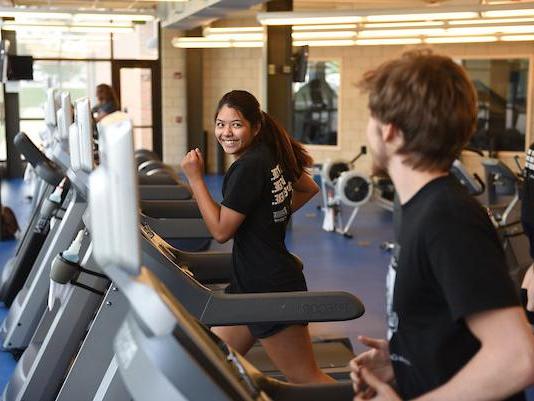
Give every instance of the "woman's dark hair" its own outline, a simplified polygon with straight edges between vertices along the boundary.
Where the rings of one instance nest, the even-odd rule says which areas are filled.
[[[118,110],[119,108],[119,103],[118,98],[114,90],[110,85],[104,84],[100,84],[96,87],[97,93],[99,90],[103,92],[106,102],[111,102]]]
[[[270,149],[275,159],[280,162],[281,166],[285,172],[293,182],[297,181],[303,173],[304,169],[312,166],[313,160],[306,150],[303,145],[290,136],[282,126],[267,113],[261,111],[259,103],[255,97],[249,92],[242,90],[234,90],[225,94],[219,101],[215,115],[215,119],[222,108],[225,106],[232,108],[240,112],[245,119],[249,122],[252,128],[261,127],[258,133],[252,140],[251,146],[259,142],[265,143]]]

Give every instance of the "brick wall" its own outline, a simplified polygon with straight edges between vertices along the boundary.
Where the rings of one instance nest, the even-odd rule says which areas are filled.
[[[162,52],[161,56],[162,64],[162,116],[163,138],[163,158],[165,162],[173,165],[177,165],[185,154],[187,145],[186,98],[185,53],[184,49],[179,49],[172,47],[171,42],[172,38],[180,35],[180,31],[176,30],[164,29],[162,32]]]
[[[365,132],[368,116],[366,96],[360,94],[355,84],[364,72],[388,59],[396,56],[410,47],[402,46],[356,46],[352,47],[340,47],[310,48],[310,59],[335,59],[341,62],[341,76],[338,147],[309,147],[310,151],[317,162],[322,162],[328,158],[338,158],[351,159],[365,143]],[[213,115],[218,99],[227,91],[233,89],[246,89],[255,94],[263,106],[265,97],[264,92],[264,73],[262,49],[252,49],[234,48],[232,49],[205,49],[204,54],[204,126],[208,133],[208,168],[213,171],[216,158],[216,149],[213,134]],[[174,115],[182,113],[185,117],[185,81],[172,80],[172,72],[183,67],[183,51],[170,47],[170,38],[176,36],[176,32],[164,31],[163,64],[164,147],[166,160],[173,163],[185,150],[185,124],[177,125],[174,121]],[[456,58],[532,58],[534,54],[534,47],[531,42],[515,43],[463,44],[437,45],[433,46],[435,51]],[[358,163],[358,168],[364,171],[369,171],[370,157],[363,157]],[[512,155],[504,153],[501,157],[512,163]],[[531,117],[527,123],[528,130],[532,131],[533,122]],[[479,169],[478,162],[474,158],[473,167]],[[533,103],[531,100],[529,106],[532,114]],[[528,81],[532,84],[532,73]],[[469,156],[466,161],[472,164]],[[529,136],[534,139],[534,133]]]
[[[264,106],[264,98],[262,80],[263,65],[261,48],[232,48],[230,49],[204,49],[204,56],[204,127],[208,134],[208,171],[214,171],[216,164],[216,140],[214,136],[214,123],[213,119],[218,100],[227,92],[234,89],[247,90],[256,96],[263,108]],[[226,164],[232,161],[227,158]]]

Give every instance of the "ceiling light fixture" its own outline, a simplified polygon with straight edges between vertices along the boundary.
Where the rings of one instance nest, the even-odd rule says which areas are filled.
[[[357,34],[355,31],[343,31],[315,32],[312,31],[308,32],[292,32],[292,38],[296,40],[300,40],[329,39],[344,39],[355,38]]]
[[[481,36],[461,37],[457,37],[451,36],[449,37],[438,37],[426,38],[424,41],[429,44],[435,44],[458,43],[467,43],[488,42],[493,42],[497,41],[497,36]]]
[[[384,22],[407,21],[424,21],[441,20],[464,19],[472,19],[478,17],[478,12],[443,12],[431,13],[425,12],[427,13],[400,14],[380,15],[369,15],[365,17],[366,21],[371,22]]]
[[[406,38],[402,39],[359,39],[355,41],[355,45],[405,45],[418,44],[422,43],[421,38]]]

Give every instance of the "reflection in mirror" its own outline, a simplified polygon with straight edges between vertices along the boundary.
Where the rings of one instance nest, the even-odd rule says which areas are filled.
[[[294,130],[293,134],[295,138],[305,144],[322,145],[337,145],[338,137],[338,102],[340,82],[340,65],[338,61],[327,61],[309,60],[305,82],[294,84]]]
[[[474,59],[472,60],[462,60],[461,63],[474,83],[478,98],[478,114],[476,131],[469,145],[482,150],[487,150],[491,153],[502,151],[525,151],[525,144],[527,113],[527,100],[529,59],[488,59],[484,60]]]

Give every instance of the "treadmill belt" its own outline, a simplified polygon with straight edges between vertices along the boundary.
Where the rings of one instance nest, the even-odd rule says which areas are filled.
[[[352,350],[347,347],[347,338],[341,338],[337,339],[331,339],[312,342],[315,356],[320,368],[327,374],[338,380],[348,380],[350,372],[348,366],[349,362],[354,356]],[[284,379],[284,376],[278,371],[269,358],[260,344],[256,343],[246,355],[246,359],[262,372],[278,379]]]

